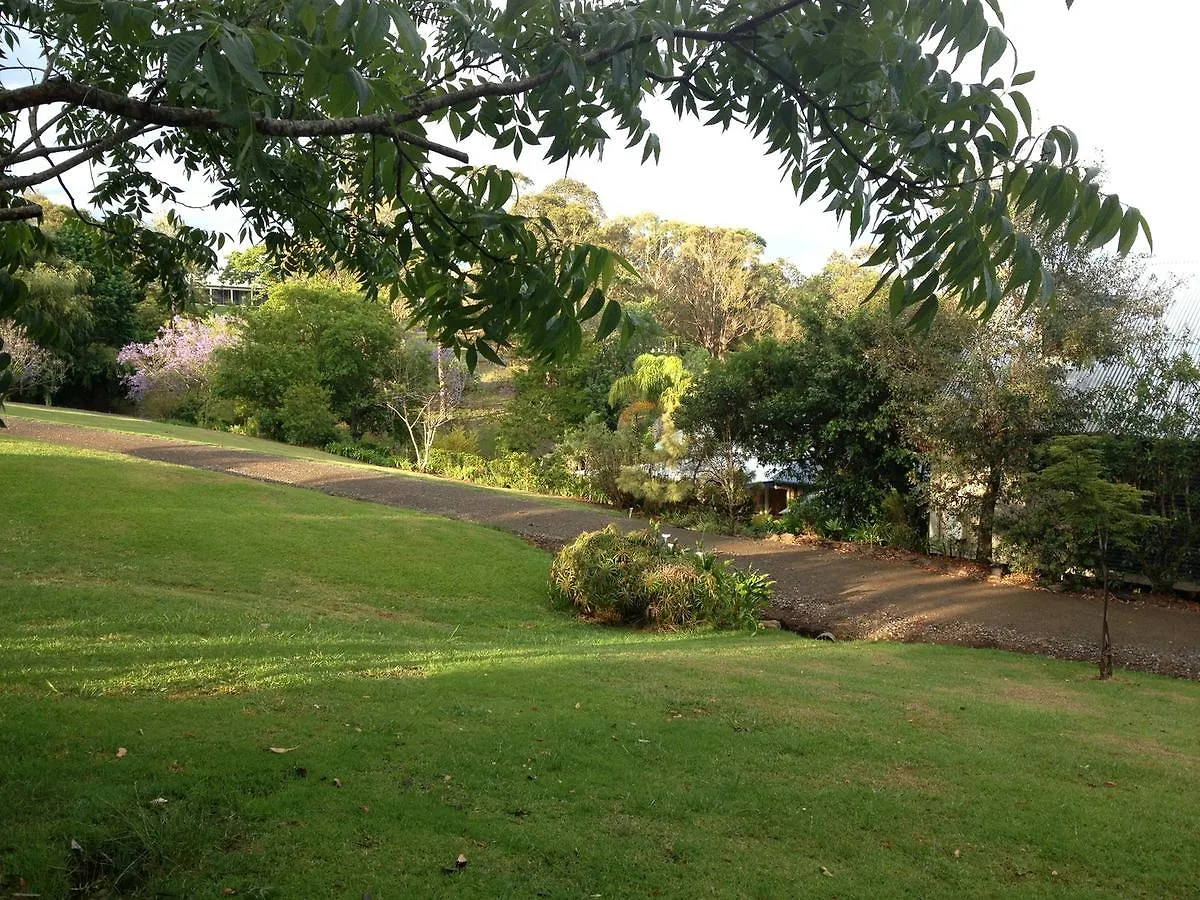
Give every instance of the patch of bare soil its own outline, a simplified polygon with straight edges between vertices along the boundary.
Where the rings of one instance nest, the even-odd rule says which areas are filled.
[[[812,637],[827,633],[836,639],[926,642],[1003,649],[1094,662],[1099,644],[1101,601],[1097,596],[1048,592],[1030,584],[998,578],[971,563],[827,542],[770,540],[704,535],[668,526],[665,530],[685,546],[697,543],[771,575],[776,581],[776,604],[765,614],[791,630]],[[598,507],[373,468],[297,460],[157,438],[10,418],[8,435],[119,453],[262,480],[300,486],[334,495],[413,509],[512,531],[534,545],[552,552],[583,531],[600,528],[611,522],[632,531],[648,524]],[[1200,603],[1131,599],[1114,601],[1109,609],[1115,662],[1120,667],[1200,680]]]

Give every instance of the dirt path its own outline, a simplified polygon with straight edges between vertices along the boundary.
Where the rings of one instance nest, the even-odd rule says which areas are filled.
[[[664,527],[684,545],[698,543],[771,574],[776,581],[777,604],[769,613],[789,627],[811,636],[827,630],[839,639],[919,641],[1008,649],[1079,660],[1094,660],[1100,627],[1100,601],[1095,597],[1054,593],[932,569],[925,558],[910,553],[887,559],[843,548],[707,535]],[[10,418],[8,435],[118,453],[319,490],[329,494],[419,510],[512,531],[550,550],[582,532],[614,522],[625,528],[642,528],[647,523],[592,506],[370,468],[290,459],[152,437]],[[1141,602],[1115,602],[1109,612],[1117,666],[1200,680],[1200,603],[1167,606]]]

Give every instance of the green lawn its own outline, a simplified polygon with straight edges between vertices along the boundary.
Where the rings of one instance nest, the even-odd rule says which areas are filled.
[[[958,648],[814,642],[779,633],[659,635],[585,625],[546,605],[548,556],[500,532],[312,493],[124,458],[0,439],[0,895],[202,897],[617,897],[1200,896],[1200,685],[1122,671],[1108,684],[1093,680],[1091,666]]]

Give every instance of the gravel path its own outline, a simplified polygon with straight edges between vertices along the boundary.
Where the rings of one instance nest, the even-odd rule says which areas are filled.
[[[1000,648],[1078,660],[1095,660],[1100,628],[1100,600],[1092,596],[1058,593],[980,578],[967,566],[951,570],[917,554],[880,555],[841,546],[703,535],[667,526],[663,529],[687,546],[697,542],[770,574],[776,581],[776,604],[767,614],[803,635],[829,632],[839,639],[914,641]],[[299,460],[137,435],[9,417],[9,436],[128,454],[133,456],[318,490],[334,495],[412,509],[505,529],[551,551],[581,532],[614,522],[627,530],[647,524],[598,507],[373,468]],[[1147,601],[1117,602],[1109,608],[1115,663],[1122,667],[1200,680],[1200,602],[1163,605]]]

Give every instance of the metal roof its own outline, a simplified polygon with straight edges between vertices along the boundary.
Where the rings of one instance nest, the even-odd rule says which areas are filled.
[[[1200,291],[1193,288],[1177,294],[1164,314],[1163,322],[1167,329],[1162,348],[1170,358],[1186,353],[1200,366]],[[1075,373],[1071,380],[1072,387],[1095,396],[1102,391],[1115,398],[1134,391],[1140,374],[1144,371],[1148,360],[1144,352],[1133,352],[1124,359],[1101,363]],[[1097,408],[1090,411],[1083,430],[1090,431],[1099,430],[1105,409]],[[1200,408],[1197,408],[1187,429],[1189,433],[1200,436]],[[1176,389],[1164,399],[1166,403],[1176,403],[1182,398],[1182,390]]]

